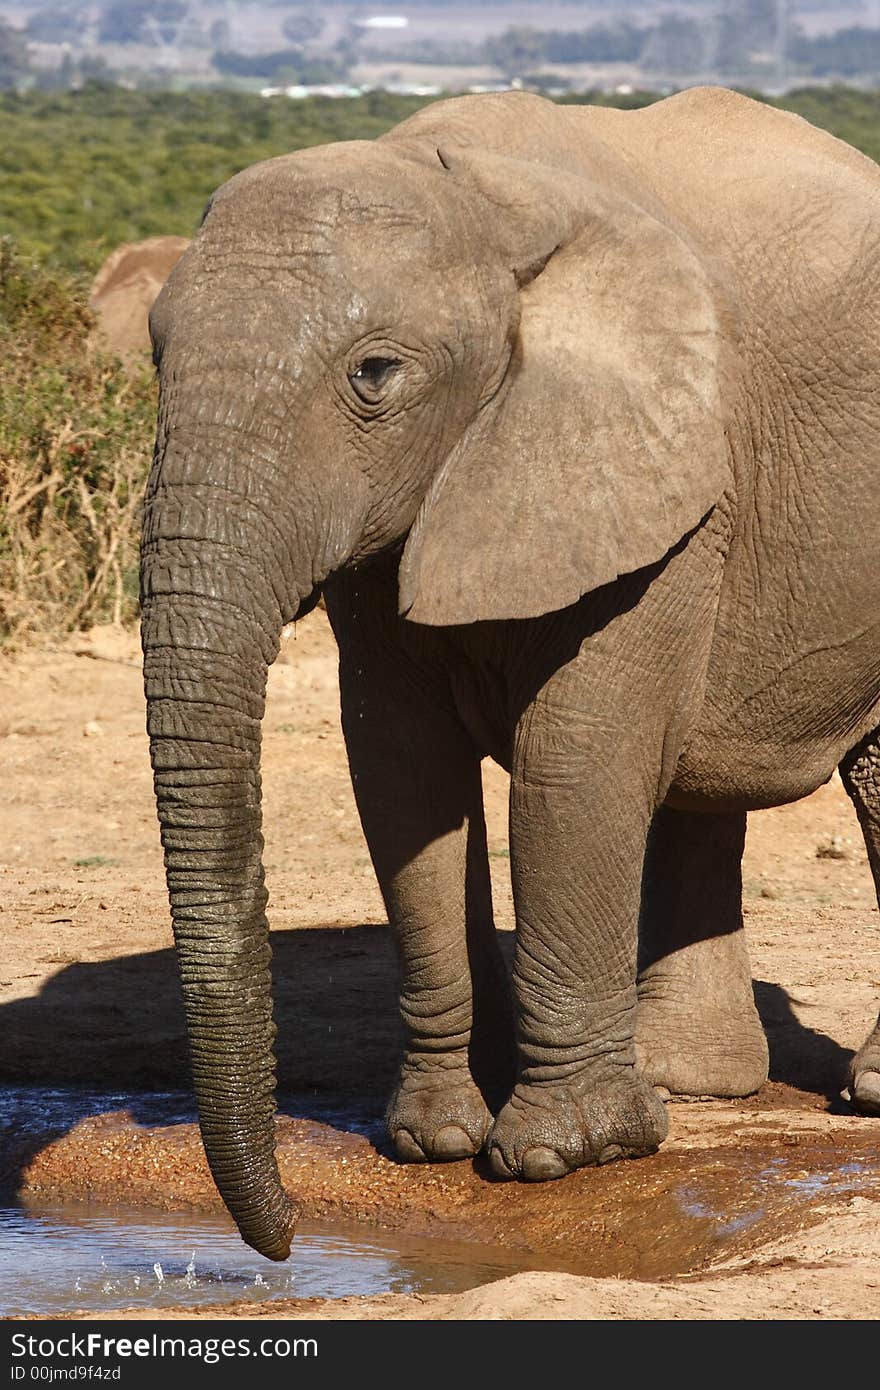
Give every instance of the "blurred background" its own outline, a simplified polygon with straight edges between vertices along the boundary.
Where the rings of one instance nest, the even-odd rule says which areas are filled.
[[[221,84],[304,97],[316,90],[339,96],[374,88],[414,95],[523,83],[552,92],[621,91],[647,85],[669,88],[704,81],[754,85],[775,93],[808,80],[876,85],[880,71],[880,0],[603,0],[481,0],[380,0],[374,5],[337,0],[97,0],[23,0],[0,5],[0,87],[67,88],[97,76],[137,86],[171,82],[177,87]]]

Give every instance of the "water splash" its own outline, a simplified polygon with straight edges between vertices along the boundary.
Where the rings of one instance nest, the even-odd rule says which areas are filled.
[[[290,1264],[271,1264],[244,1245],[228,1217],[188,1212],[181,1214],[70,1204],[64,1207],[0,1208],[0,1317],[71,1311],[104,1311],[132,1307],[146,1309],[178,1304],[189,1307],[244,1298],[259,1302],[278,1297],[328,1297],[391,1292],[455,1292],[530,1267],[530,1257],[485,1246],[414,1239],[358,1227],[299,1227]],[[195,1234],[198,1246],[184,1254]]]

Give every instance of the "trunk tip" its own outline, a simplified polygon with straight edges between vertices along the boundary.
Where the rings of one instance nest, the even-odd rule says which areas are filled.
[[[254,1232],[239,1228],[244,1242],[266,1258],[276,1262],[281,1262],[289,1258],[293,1239],[298,1221],[301,1215],[301,1209],[285,1195],[284,1206],[277,1221],[272,1223],[270,1230],[262,1227]]]

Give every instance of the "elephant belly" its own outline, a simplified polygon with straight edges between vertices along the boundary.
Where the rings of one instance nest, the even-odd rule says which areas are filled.
[[[743,471],[754,476],[749,505],[743,505],[726,563],[703,701],[675,775],[672,794],[744,809],[784,804],[809,794],[830,777],[843,756],[880,723],[880,515],[878,508],[880,413],[833,395],[829,386],[800,419],[779,407],[762,422],[768,448]],[[799,443],[806,430],[815,447],[809,453]]]
[[[676,808],[748,810],[783,804],[808,796],[831,777],[842,757],[880,724],[880,623],[848,643],[832,644],[800,653],[768,680],[755,682],[745,695],[737,697],[729,689],[707,697],[703,714],[680,759],[668,799]]]

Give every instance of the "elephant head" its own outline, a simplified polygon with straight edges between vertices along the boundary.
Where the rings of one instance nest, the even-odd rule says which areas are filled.
[[[439,625],[524,617],[564,607],[590,589],[659,558],[712,507],[721,489],[723,441],[718,423],[720,312],[708,273],[684,235],[611,158],[562,153],[545,163],[514,148],[492,151],[452,122],[448,145],[437,148],[444,120],[440,106],[380,140],[322,147],[268,161],[236,176],[213,196],[200,229],[157,301],[151,323],[161,391],[156,450],[146,498],[142,559],[142,629],[151,752],[202,1133],[214,1178],[246,1241],[271,1259],[287,1256],[295,1212],[280,1183],[274,1151],[273,1027],[260,812],[260,727],[267,675],[283,626],[307,608],[330,573],[400,547],[400,610],[415,621]]]

